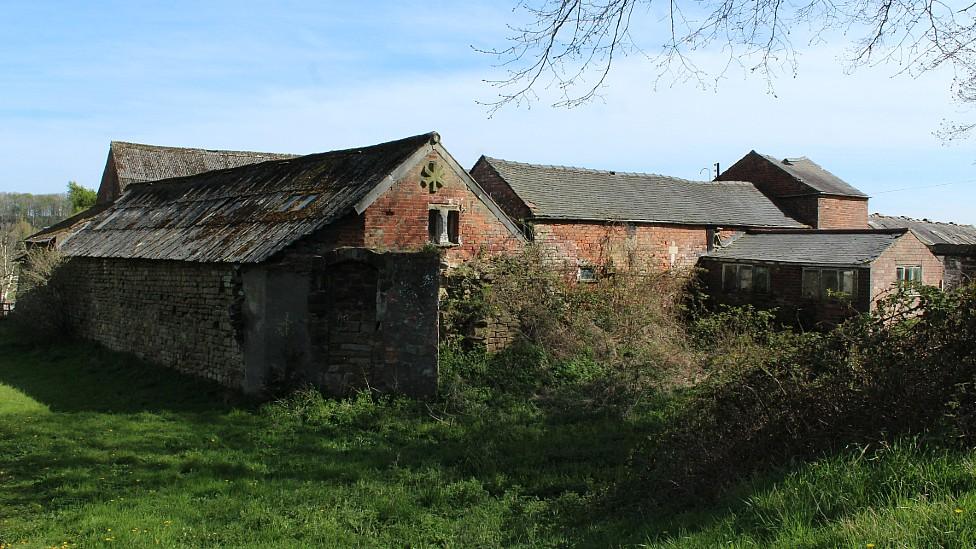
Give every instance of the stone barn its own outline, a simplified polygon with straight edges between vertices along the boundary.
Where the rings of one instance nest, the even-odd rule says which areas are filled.
[[[112,141],[97,193],[97,200],[94,206],[43,229],[25,239],[26,245],[34,247],[40,246],[57,247],[61,241],[88,220],[108,208],[124,191],[128,185],[199,174],[204,172],[242,166],[267,161],[293,158],[298,155],[260,152],[173,147],[118,141]]]
[[[436,132],[373,146],[281,159],[152,182],[130,182],[116,200],[65,237],[59,248],[68,260],[55,276],[69,296],[65,313],[74,334],[176,369],[253,393],[276,381],[305,379],[337,395],[362,387],[419,395],[431,395],[437,385],[438,304],[441,269],[480,254],[514,250],[525,241],[518,229],[443,147]]]

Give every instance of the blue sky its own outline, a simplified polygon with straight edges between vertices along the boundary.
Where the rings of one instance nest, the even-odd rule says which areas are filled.
[[[776,79],[774,96],[763,81],[733,71],[714,89],[703,90],[690,83],[656,82],[654,67],[640,57],[621,60],[598,101],[570,110],[549,108],[546,89],[532,108],[506,108],[491,117],[477,101],[491,100],[496,92],[482,81],[502,76],[491,59],[470,47],[503,46],[515,2],[275,2],[273,6],[249,2],[0,2],[0,191],[61,192],[69,180],[97,187],[111,139],[166,145],[306,153],[364,145],[435,130],[462,164],[470,167],[481,153],[521,161],[659,173],[693,179],[707,178],[707,168],[716,162],[726,167],[752,149],[779,157],[806,155],[871,196],[870,211],[976,224],[976,152],[973,140],[947,145],[933,135],[943,119],[964,119],[972,114],[952,102],[948,88],[952,75],[944,71],[918,77],[892,76],[899,67],[883,65],[846,74],[839,44],[829,43],[802,49],[798,74]]]

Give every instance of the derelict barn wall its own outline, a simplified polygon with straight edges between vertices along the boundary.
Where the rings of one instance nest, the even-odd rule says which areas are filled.
[[[534,239],[547,253],[550,259],[574,269],[578,266],[604,267],[612,264],[614,268],[625,269],[632,267],[654,272],[694,267],[699,258],[707,251],[711,232],[705,226],[660,225],[604,222],[548,222],[537,221],[534,226]],[[735,231],[722,231],[721,238],[733,236]]]
[[[68,259],[55,275],[57,284],[64,290],[66,314],[73,335],[98,342],[111,349],[131,353],[141,358],[193,375],[213,380],[229,387],[240,387],[244,371],[240,325],[243,294],[238,274],[232,265],[146,260],[75,257]]]
[[[976,281],[976,254],[971,255],[941,255],[937,256],[944,266],[944,287],[948,289],[958,287],[970,282]]]
[[[414,396],[428,396],[436,393],[437,379],[440,257],[432,253],[379,253],[360,248],[348,248],[312,253],[311,246],[302,246],[285,254],[278,262],[246,268],[243,277],[247,296],[245,327],[247,373],[244,389],[252,392],[278,382],[308,382],[332,394],[344,395],[363,388]]]
[[[724,262],[704,257],[700,263],[702,268],[701,281],[713,304],[733,306],[752,305],[761,309],[775,309],[778,322],[811,328],[821,325],[837,324],[870,308],[871,284],[870,270],[866,268],[857,268],[857,295],[851,300],[804,298],[802,291],[802,265],[749,262]],[[770,291],[766,293],[725,291],[722,282],[722,265],[726,263],[734,264],[759,265],[767,267],[770,273]]]

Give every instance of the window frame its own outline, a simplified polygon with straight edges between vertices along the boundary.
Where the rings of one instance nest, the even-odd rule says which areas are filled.
[[[428,243],[442,247],[450,247],[462,245],[460,229],[461,222],[460,217],[461,210],[459,205],[447,204],[428,204]],[[436,218],[436,226],[432,223]],[[438,213],[435,217],[434,212]]]
[[[771,271],[768,265],[749,263],[722,262],[722,289],[724,293],[761,294],[769,294],[771,290]],[[756,284],[759,279],[764,281],[763,285]]]
[[[823,302],[856,299],[858,295],[858,269],[838,267],[803,267],[801,275],[801,298]],[[830,273],[833,278],[833,287],[827,287],[825,272]],[[844,291],[845,280],[850,280],[851,292]],[[808,284],[809,277],[816,273],[816,284]],[[811,285],[817,288],[816,295],[812,295],[808,290]],[[850,273],[850,277],[846,277],[846,273]]]
[[[908,264],[904,265],[896,265],[896,269],[895,286],[900,289],[910,291],[916,289],[923,284],[923,270],[921,264]]]

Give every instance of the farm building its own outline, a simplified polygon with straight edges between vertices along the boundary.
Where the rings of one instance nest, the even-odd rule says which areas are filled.
[[[658,270],[692,267],[706,251],[737,233],[750,228],[803,228],[803,224],[787,216],[769,199],[748,182],[697,182],[667,176],[520,163],[482,156],[470,172],[512,218],[529,228],[533,239],[550,250],[554,257],[577,271],[581,280],[599,277],[599,270],[614,265],[623,267],[635,258],[643,269]]]
[[[944,284],[947,289],[976,279],[976,226],[937,222],[900,217],[872,214],[869,219],[870,226],[879,229],[906,228],[913,232],[943,264],[945,272]]]
[[[791,217],[815,229],[867,229],[868,196],[806,157],[778,159],[751,151],[717,177],[718,181],[750,181],[759,190]]]
[[[858,229],[835,229],[831,230],[778,230],[750,231],[723,247],[712,251],[700,258],[706,290],[717,302],[733,305],[751,304],[764,308],[778,308],[782,321],[797,322],[803,325],[835,324],[853,315],[873,309],[878,299],[895,289],[920,284],[940,286],[943,275],[943,265],[914,234],[905,229],[870,230]]]
[[[66,305],[72,331],[81,337],[249,392],[257,392],[275,380],[301,378],[336,394],[364,386],[416,395],[432,394],[437,384],[438,304],[441,263],[455,264],[479,254],[514,250],[525,240],[517,228],[443,147],[436,132],[373,146],[279,159],[152,182],[125,181],[120,197],[66,235],[59,247],[68,260],[55,276],[70,298]]]
[[[87,220],[108,208],[130,184],[194,175],[208,171],[237,167],[272,160],[294,158],[295,155],[258,152],[169,147],[116,141],[110,143],[109,151],[98,190],[96,204],[92,208],[78,213],[43,229],[25,239],[28,246],[58,246],[61,240]]]

